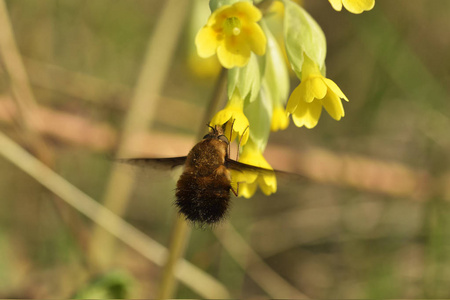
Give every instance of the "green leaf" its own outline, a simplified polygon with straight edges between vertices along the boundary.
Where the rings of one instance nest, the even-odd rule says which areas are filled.
[[[284,0],[285,10],[284,33],[287,55],[293,69],[299,78],[301,78],[301,70],[304,58],[303,52],[318,65],[321,70],[324,70],[325,59],[326,55],[326,41],[325,36],[321,28],[313,18],[300,6],[290,0]]]
[[[231,5],[237,2],[250,2],[252,1],[243,0],[245,1],[239,0],[210,0],[209,4],[211,11],[212,12],[213,12],[217,9],[223,6],[224,5]]]
[[[279,105],[284,106],[287,100],[289,93],[289,75],[283,55],[277,42],[267,26],[262,21],[261,25],[267,38],[267,43],[265,71],[262,82],[262,86],[267,91],[267,95],[274,105]]]
[[[252,53],[249,61],[247,65],[241,68],[237,67],[233,68],[228,71],[228,84],[227,88],[228,96],[230,99],[235,89],[237,88],[240,94],[243,99],[249,99],[250,103],[254,101],[258,95],[260,89],[261,83],[261,74],[260,70],[262,67],[257,58],[255,54]]]
[[[74,294],[72,298],[79,299],[119,299],[130,298],[131,294],[131,287],[133,286],[134,280],[132,276],[127,273],[120,270],[116,270],[102,275],[89,282],[83,287]]]
[[[249,137],[255,144],[261,152],[263,152],[267,144],[270,132],[270,128],[272,115],[272,104],[269,98],[265,92],[262,89],[257,98],[256,101],[251,102],[247,101],[244,104],[244,113],[247,117],[249,121],[250,127],[250,133]]]

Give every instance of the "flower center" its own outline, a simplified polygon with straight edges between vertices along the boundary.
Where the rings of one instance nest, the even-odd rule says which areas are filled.
[[[236,17],[230,17],[232,18],[227,18],[224,22],[224,31],[226,35],[232,35],[236,36],[240,34],[241,32],[241,21]]]

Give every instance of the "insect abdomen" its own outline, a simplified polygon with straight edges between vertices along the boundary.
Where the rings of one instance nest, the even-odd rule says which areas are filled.
[[[229,206],[230,198],[230,190],[231,186],[229,181],[225,178],[221,176],[213,178],[209,177],[199,177],[192,173],[186,172],[181,175],[181,176],[177,184],[176,203],[180,213],[184,214],[187,219],[195,223],[205,223],[210,224],[215,223],[222,219],[226,214]]]

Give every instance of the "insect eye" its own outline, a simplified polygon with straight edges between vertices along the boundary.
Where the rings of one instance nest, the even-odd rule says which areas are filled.
[[[229,143],[228,139],[225,135],[221,135],[217,137],[219,138],[218,139],[228,144]]]
[[[203,139],[210,138],[210,134],[209,133],[207,134],[203,137]]]

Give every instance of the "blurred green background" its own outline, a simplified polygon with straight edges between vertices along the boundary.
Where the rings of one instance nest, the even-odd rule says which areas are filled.
[[[268,197],[259,192],[251,199],[234,198],[228,220],[262,261],[245,252],[232,255],[228,246],[240,245],[233,235],[224,243],[227,225],[193,230],[186,251],[186,259],[218,280],[234,298],[285,297],[290,294],[274,278],[312,298],[450,298],[450,175],[448,171],[450,143],[450,54],[450,2],[445,0],[424,1],[416,0],[377,1],[374,9],[361,15],[334,11],[326,0],[304,0],[304,6],[323,28],[328,41],[327,76],[338,84],[351,101],[345,104],[346,116],[338,123],[324,113],[317,127],[311,130],[290,125],[286,131],[271,133],[266,157],[273,167],[306,175],[307,181],[280,180],[277,193]],[[183,156],[195,142],[200,129],[207,131],[201,120],[215,87],[218,68],[204,66],[193,57],[193,34],[189,11],[180,5],[177,19],[161,25],[165,1],[147,0],[46,0],[40,1],[6,0],[7,13],[36,104],[20,102],[30,98],[21,87],[28,83],[14,77],[13,71],[20,73],[20,65],[15,65],[14,49],[2,46],[0,77],[0,130],[47,164],[69,182],[99,202],[104,201],[112,173],[119,172],[118,177],[134,179],[135,171],[125,169],[115,170],[110,159],[127,136],[124,123],[140,119],[129,111],[140,87],[147,87],[160,80],[161,84],[148,95],[150,115],[144,127],[146,134],[120,153],[130,155]],[[107,265],[98,266],[89,253],[96,231],[94,223],[1,156],[0,164],[0,298],[110,297],[156,298],[162,269],[122,242],[98,244],[97,251],[111,257]],[[118,213],[127,221],[153,239],[167,247],[176,214],[173,204],[175,183],[171,172],[150,170],[138,173],[131,193]],[[145,57],[166,52],[165,39],[175,38],[167,65],[158,66],[145,64]],[[158,28],[169,30],[176,20],[181,24],[179,35],[168,33],[159,41],[153,35]],[[174,297],[197,297],[202,296],[181,283]],[[7,28],[0,26],[0,33],[4,42]],[[292,89],[299,81],[292,77]]]

